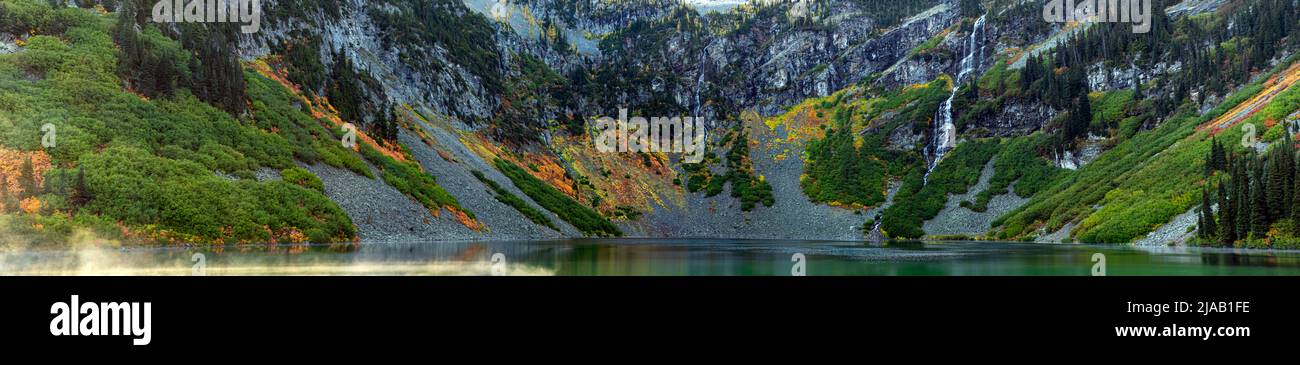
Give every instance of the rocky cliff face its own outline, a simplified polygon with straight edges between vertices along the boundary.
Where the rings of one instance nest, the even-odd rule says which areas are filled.
[[[482,76],[471,72],[469,66],[454,62],[446,45],[432,42],[413,42],[384,40],[390,36],[379,24],[375,14],[409,11],[385,1],[345,0],[330,0],[322,3],[333,3],[337,8],[337,14],[324,7],[300,7],[298,3],[279,0],[263,0],[264,9],[289,9],[265,14],[268,18],[259,32],[241,39],[242,58],[247,59],[262,58],[296,40],[319,39],[320,62],[328,68],[338,61],[334,59],[335,53],[347,57],[358,71],[380,81],[379,88],[365,91],[374,98],[389,105],[414,104],[424,105],[441,114],[457,116],[469,120],[483,119],[492,115],[500,101],[485,87]],[[453,17],[475,16],[462,6],[446,6],[438,9]],[[475,42],[497,43],[496,39],[482,39]]]
[[[469,170],[491,170],[491,162],[469,151],[455,135],[493,126],[503,107],[512,105],[499,86],[527,76],[513,66],[520,57],[535,57],[560,76],[585,73],[597,79],[594,85],[555,104],[538,105],[530,117],[542,144],[523,150],[553,156],[564,165],[579,157],[552,151],[553,122],[570,116],[581,119],[614,114],[621,107],[648,115],[692,115],[704,118],[713,129],[745,110],[772,117],[809,98],[826,96],[856,83],[892,90],[954,74],[959,55],[966,52],[969,27],[957,2],[936,1],[898,19],[885,20],[853,1],[831,2],[808,13],[796,13],[788,3],[779,3],[744,17],[717,13],[704,15],[670,0],[622,3],[534,0],[508,4],[503,14],[492,0],[442,1],[432,11],[452,18],[486,18],[487,37],[463,40],[495,51],[494,64],[466,64],[456,54],[455,40],[401,36],[385,32],[394,30],[387,19],[406,12],[430,11],[399,1],[337,0],[337,12],[325,7],[276,12],[259,33],[241,40],[242,58],[255,59],[278,54],[287,45],[305,38],[319,38],[320,62],[329,68],[345,56],[357,70],[379,81],[365,91],[370,98],[394,108],[407,105],[423,114],[438,116],[438,127],[414,134],[433,133],[434,141],[426,144],[404,130],[401,139],[452,194],[483,207],[473,209],[490,228],[511,222],[527,225],[514,211],[489,198],[468,174]],[[766,147],[756,142],[751,152],[756,174],[772,184],[778,204],[741,213],[728,190],[714,197],[686,193],[681,204],[658,203],[639,219],[621,224],[632,236],[698,236],[861,239],[865,212],[809,203],[798,186],[803,172],[802,146]],[[996,114],[979,118],[962,133],[979,127],[999,136],[1021,135],[1039,128],[1057,112],[1030,102],[1011,102]],[[974,75],[988,69],[1000,50],[1047,36],[1016,34],[1014,22],[991,22],[987,35],[976,40],[982,49]],[[887,148],[904,151],[924,149],[929,130],[909,126],[888,131]],[[455,234],[476,239],[577,235],[573,228],[563,224],[561,232],[501,229]],[[402,237],[438,229],[438,218],[431,223],[403,226],[370,236]],[[790,130],[768,130],[760,123],[751,125],[757,139],[790,139]],[[435,30],[476,35],[475,22],[454,22]],[[382,220],[382,214],[358,204],[348,212],[367,222]],[[916,49],[937,36],[940,40],[921,55]],[[282,0],[267,0],[266,7],[290,6]],[[428,157],[450,152],[455,161]],[[509,187],[509,182],[491,173],[490,177]]]

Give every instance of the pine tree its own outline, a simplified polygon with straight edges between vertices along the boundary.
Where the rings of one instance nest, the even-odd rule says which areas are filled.
[[[1248,178],[1247,167],[1252,157],[1244,156],[1236,160],[1232,186],[1233,190],[1233,200],[1236,206],[1234,210],[1235,216],[1234,220],[1235,224],[1236,238],[1242,239],[1247,237],[1251,229],[1250,220],[1251,203],[1249,194],[1251,185]]]
[[[84,167],[79,166],[73,185],[73,191],[70,201],[75,210],[76,209],[83,207],[88,203],[92,196],[87,187],[85,182]]]
[[[1067,145],[1074,140],[1086,134],[1091,123],[1092,117],[1090,104],[1087,95],[1083,94],[1075,97],[1072,102],[1071,107],[1066,120],[1063,132],[1063,142]]]
[[[1292,231],[1300,235],[1300,200],[1300,194],[1292,194],[1292,198],[1291,203],[1292,207],[1289,218],[1291,219]],[[1300,192],[1300,178],[1293,178],[1292,188],[1293,192]]]
[[[63,169],[59,169],[59,182],[57,186],[57,195],[65,198],[69,197],[68,193],[67,188],[69,182],[68,178],[67,171]]]
[[[1205,161],[1203,172],[1204,176],[1208,178],[1212,175],[1215,168],[1214,161],[1214,147],[1212,141],[1211,150],[1207,154]]]
[[[19,199],[23,199],[34,196],[39,195],[39,185],[35,178],[33,163],[30,156],[27,156],[24,160],[20,168],[20,175],[18,178],[19,185],[23,190],[22,194],[18,196]]]
[[[1199,232],[1201,238],[1211,238],[1217,231],[1216,223],[1214,217],[1208,187],[1203,187],[1202,192],[1202,202],[1200,218],[1202,223]]]
[[[1208,227],[1206,225],[1206,221],[1204,216],[1201,212],[1197,214],[1196,230],[1197,232],[1196,237],[1198,238],[1205,239],[1207,235]],[[1201,209],[1204,210],[1203,206]]]
[[[1211,152],[1209,162],[1208,162],[1214,170],[1224,171],[1228,171],[1228,164],[1223,146],[1217,142],[1217,139],[1212,139]]]
[[[1223,246],[1231,246],[1236,239],[1234,202],[1229,201],[1228,191],[1226,187],[1227,182],[1220,181],[1218,188],[1219,215],[1218,230],[1217,234],[1219,244]]]
[[[1263,238],[1267,232],[1269,227],[1269,202],[1267,196],[1263,164],[1257,160],[1252,164],[1256,165],[1250,179],[1251,183],[1249,197],[1250,210],[1249,219],[1250,232],[1255,239]]]
[[[1278,147],[1271,150],[1267,160],[1266,180],[1262,182],[1265,186],[1265,196],[1268,203],[1267,215],[1266,219],[1270,222],[1289,215],[1289,211],[1285,211],[1285,207],[1289,201],[1285,196],[1287,179],[1286,174],[1286,167],[1284,162],[1286,159],[1284,148]]]
[[[1296,171],[1296,152],[1293,138],[1289,134],[1284,137],[1279,158],[1280,158],[1280,171],[1282,179],[1278,181],[1281,183],[1282,194],[1280,204],[1282,206],[1281,213],[1276,219],[1281,219],[1290,216],[1294,208],[1293,204],[1295,191],[1294,187]]]

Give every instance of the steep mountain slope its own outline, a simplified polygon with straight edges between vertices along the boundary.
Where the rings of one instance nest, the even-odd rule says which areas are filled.
[[[1258,124],[1265,142],[1285,138],[1294,76],[1296,6],[1285,0],[1209,1],[1159,5],[1150,34],[1131,33],[1129,24],[1055,24],[1041,21],[1041,3],[1029,1],[864,0],[750,3],[711,13],[671,0],[606,1],[536,0],[499,5],[486,0],[267,1],[261,32],[241,35],[220,24],[151,24],[143,1],[102,2],[88,8],[55,8],[37,0],[0,0],[0,129],[3,137],[4,225],[37,243],[67,240],[88,226],[98,238],[166,242],[302,242],[519,239],[589,236],[705,237],[835,239],[945,237],[1130,243],[1172,220],[1184,223],[1160,229],[1155,242],[1188,241],[1185,218],[1217,182],[1199,175],[1211,138],[1241,138],[1239,124]],[[706,158],[695,165],[672,153],[602,153],[596,150],[590,121],[622,110],[633,116],[694,116],[706,120]],[[58,144],[41,144],[46,122],[57,128]]]

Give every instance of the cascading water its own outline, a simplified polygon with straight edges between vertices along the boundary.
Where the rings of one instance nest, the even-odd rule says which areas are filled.
[[[928,177],[945,154],[956,146],[956,131],[953,123],[952,104],[960,86],[970,72],[978,69],[983,47],[976,38],[982,36],[981,32],[985,21],[986,13],[975,22],[969,37],[967,53],[960,63],[960,70],[957,76],[953,81],[953,89],[949,97],[942,103],[938,114],[943,123],[934,123],[934,128],[931,134],[932,140],[927,149],[927,155],[931,159],[923,180],[928,185]]]
[[[701,117],[700,113],[702,108],[701,95],[704,90],[704,78],[706,62],[706,57],[709,49],[713,46],[712,40],[707,46],[700,51],[700,55],[698,63],[698,73],[694,93],[694,112],[693,117],[699,118]],[[708,121],[710,126],[711,126],[712,121]]]

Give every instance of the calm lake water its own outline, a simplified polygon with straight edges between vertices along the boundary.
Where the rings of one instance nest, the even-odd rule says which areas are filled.
[[[907,242],[881,246],[850,242],[683,239],[588,239],[555,241],[366,243],[343,245],[268,245],[212,247],[102,248],[74,250],[29,250],[0,252],[0,275],[485,275],[738,275],[789,276],[800,263],[808,275],[1091,275],[1094,253],[1104,254],[1107,275],[1300,275],[1300,251],[1280,251],[1201,248],[1141,248],[1125,246],[1061,245],[985,242]]]

